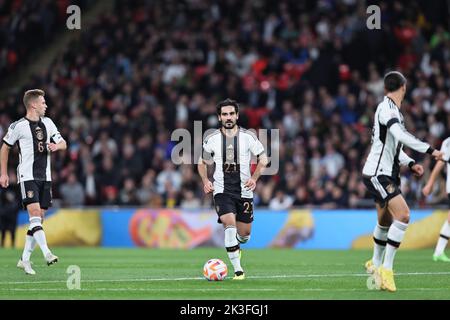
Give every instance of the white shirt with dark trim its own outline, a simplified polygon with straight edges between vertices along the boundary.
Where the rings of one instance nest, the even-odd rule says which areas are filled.
[[[253,192],[244,188],[244,185],[247,180],[251,178],[250,163],[252,155],[258,156],[264,153],[264,147],[253,132],[240,128],[238,132],[238,152],[240,172],[239,173],[240,177],[241,197],[244,198],[253,198]],[[212,159],[215,163],[215,169],[213,177],[214,190],[213,195],[224,192],[224,184],[223,159],[222,155],[223,145],[223,134],[221,130],[218,129],[206,137],[203,142],[203,159],[208,160],[208,157],[212,157]]]
[[[19,164],[17,170],[18,183],[25,181],[38,180],[51,181],[51,154],[46,145],[51,142],[58,143],[63,140],[56,126],[50,118],[46,117],[41,117],[39,121],[34,122],[27,119],[23,118],[11,124],[2,141],[12,148],[16,143],[19,148]],[[45,167],[41,169],[46,171],[44,172],[40,172],[37,175],[35,163],[35,154],[36,144],[38,144],[41,143],[40,147],[46,148],[42,151],[45,158]],[[31,125],[38,125],[40,133],[33,136],[31,129]],[[41,135],[46,136],[45,141],[36,140],[42,137]],[[41,178],[36,178],[36,176],[43,177]]]
[[[446,190],[447,194],[450,194],[450,163],[448,160],[449,158],[450,160],[450,137],[449,137],[443,141],[440,149],[444,154],[443,159],[447,160],[447,163],[446,167],[447,171],[446,186]]]
[[[372,145],[363,169],[363,174],[369,176],[387,175],[388,176],[398,176],[398,165],[407,166],[414,164],[414,160],[403,152],[403,145],[422,153],[432,153],[434,150],[430,145],[419,140],[409,133],[404,126],[404,119],[399,109],[395,104],[393,100],[386,96],[383,101],[378,105],[374,118]]]

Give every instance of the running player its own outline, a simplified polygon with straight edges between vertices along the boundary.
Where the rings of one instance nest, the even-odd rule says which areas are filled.
[[[5,189],[9,184],[9,178],[7,172],[9,151],[16,143],[19,149],[20,161],[17,170],[17,176],[21,191],[23,207],[28,210],[30,223],[27,234],[23,254],[17,265],[19,268],[23,268],[26,274],[34,275],[35,271],[31,267],[30,257],[37,242],[48,265],[58,262],[58,257],[52,254],[47,245],[46,237],[41,224],[46,211],[51,205],[52,200],[51,185],[51,171],[50,166],[51,152],[66,149],[67,145],[52,120],[44,116],[47,108],[44,91],[37,89],[25,91],[23,102],[26,108],[26,116],[11,124],[3,140],[3,144],[0,151],[0,185]]]
[[[450,237],[450,210],[447,219],[442,226],[440,232],[440,236],[437,242],[433,256],[433,260],[436,261],[450,262],[450,258],[448,258],[444,252]],[[438,161],[435,165],[430,176],[428,181],[422,190],[422,193],[427,197],[433,190],[433,186],[437,177],[446,164],[442,161]],[[444,159],[450,159],[450,137],[443,141],[441,148],[441,150],[444,154]],[[450,165],[447,161],[447,169],[446,190],[450,202]]]
[[[206,194],[213,192],[214,203],[216,211],[219,217],[218,222],[223,224],[225,231],[225,247],[235,272],[234,280],[242,280],[246,278],[241,263],[241,253],[240,244],[246,243],[250,239],[251,225],[253,218],[253,191],[264,167],[269,163],[262,144],[253,133],[236,125],[239,115],[239,106],[236,101],[228,99],[217,104],[217,115],[222,127],[205,138],[203,142],[203,156],[199,159],[198,170],[204,185],[204,190]],[[207,164],[211,164],[215,162],[214,183],[209,180],[207,174]],[[250,172],[251,153],[258,157],[258,164],[252,176]]]
[[[374,120],[372,143],[371,149],[363,169],[363,181],[369,192],[375,200],[378,217],[378,223],[374,230],[374,251],[372,259],[366,262],[365,266],[368,273],[374,273],[376,278],[380,281],[381,289],[393,292],[396,288],[394,280],[393,265],[395,254],[402,241],[409,222],[409,208],[400,191],[400,165],[409,167],[415,176],[422,176],[423,168],[403,152],[403,144],[419,152],[431,154],[436,160],[442,160],[443,153],[430,147],[430,145],[419,140],[406,131],[400,108],[406,92],[406,79],[401,73],[394,71],[386,74],[384,78],[384,85],[386,94],[383,100],[378,106],[375,113]]]

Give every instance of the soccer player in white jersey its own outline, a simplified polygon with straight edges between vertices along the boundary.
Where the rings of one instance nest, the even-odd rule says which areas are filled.
[[[395,254],[401,243],[409,222],[409,208],[400,191],[400,166],[406,166],[417,176],[423,176],[423,167],[410,158],[402,149],[404,145],[419,152],[431,154],[437,160],[442,160],[443,153],[430,147],[430,145],[419,140],[406,131],[400,110],[406,91],[406,79],[401,73],[393,71],[386,74],[384,78],[385,95],[383,100],[377,107],[374,118],[373,132],[371,149],[363,169],[363,181],[369,192],[375,200],[378,217],[378,223],[373,231],[374,245],[374,250],[372,259],[366,262],[365,266],[368,273],[373,273],[379,281],[381,290],[396,291],[393,270],[393,265]]]
[[[251,225],[253,218],[253,191],[264,167],[268,165],[268,160],[263,145],[252,132],[239,127],[237,123],[239,115],[239,104],[233,100],[227,99],[217,104],[217,114],[221,127],[205,138],[203,142],[203,154],[199,161],[198,170],[204,185],[204,190],[206,194],[213,192],[214,203],[216,211],[219,217],[218,222],[223,224],[225,231],[224,244],[235,273],[233,280],[245,280],[245,274],[241,264],[241,253],[240,244],[246,243],[250,239]],[[213,183],[207,178],[207,164],[212,164],[213,161],[216,165],[213,177]],[[251,154],[258,157],[258,164],[252,176],[250,172]]]
[[[450,210],[447,219],[442,226],[440,232],[440,236],[437,242],[433,256],[433,260],[436,261],[450,262],[450,258],[448,258],[444,252],[450,237]],[[433,190],[433,186],[437,177],[446,164],[442,161],[438,161],[435,165],[432,171],[428,181],[422,190],[422,193],[427,197]],[[441,148],[441,150],[444,154],[444,159],[448,160],[450,157],[450,137],[443,141]],[[447,169],[446,190],[450,202],[450,163],[447,161]]]
[[[48,265],[58,262],[58,257],[52,254],[47,245],[46,237],[42,225],[42,221],[46,211],[52,205],[50,157],[52,151],[67,149],[66,142],[61,136],[57,128],[51,119],[44,116],[47,108],[44,91],[37,89],[25,91],[23,102],[26,108],[26,116],[11,124],[3,140],[3,144],[0,151],[0,185],[5,189],[9,184],[9,178],[7,172],[9,151],[16,143],[19,149],[19,164],[17,170],[18,183],[20,184],[23,206],[28,210],[30,223],[27,234],[23,254],[17,265],[24,270],[26,274],[34,275],[35,271],[31,267],[30,257],[37,243],[40,248]]]

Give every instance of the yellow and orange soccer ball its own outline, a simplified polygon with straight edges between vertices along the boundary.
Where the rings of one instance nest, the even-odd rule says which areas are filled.
[[[209,259],[205,264],[203,268],[203,274],[205,278],[209,281],[221,281],[225,279],[227,275],[228,271],[227,265],[221,260],[219,259]]]

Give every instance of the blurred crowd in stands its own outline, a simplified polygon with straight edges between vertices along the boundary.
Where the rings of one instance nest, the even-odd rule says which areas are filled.
[[[381,30],[369,30],[366,25],[368,3],[354,0],[285,1],[135,1],[117,1],[113,13],[104,13],[93,27],[82,30],[64,53],[57,56],[48,70],[32,78],[23,90],[13,92],[0,102],[0,135],[4,135],[10,123],[25,114],[21,101],[24,89],[41,88],[46,90],[47,112],[68,142],[68,150],[52,155],[54,197],[61,199],[64,206],[95,205],[151,206],[193,208],[211,206],[212,196],[204,196],[195,164],[174,165],[170,154],[177,142],[170,139],[173,130],[183,128],[193,132],[193,121],[202,121],[203,130],[218,127],[214,104],[228,97],[241,102],[240,123],[244,128],[280,130],[280,169],[277,175],[260,177],[255,196],[255,205],[282,210],[293,206],[329,208],[355,208],[373,206],[361,181],[361,171],[370,145],[374,111],[383,96],[383,73],[396,68],[408,78],[408,92],[402,110],[408,130],[437,148],[450,133],[450,37],[446,1],[378,1],[381,11]],[[419,194],[433,164],[430,158],[405,148],[408,154],[424,165],[426,172],[422,179],[414,178],[406,169],[402,174],[402,191],[411,207],[443,203],[447,200],[443,182],[426,200]],[[9,52],[17,43],[28,46],[29,30],[12,42],[1,42],[0,50]],[[11,176],[19,158],[10,156]],[[11,24],[12,17],[3,18],[2,29]],[[51,2],[41,1],[45,13]]]
[[[55,35],[65,29],[67,16],[66,10],[69,5],[74,4],[81,5],[84,7],[88,6],[89,0],[12,0],[0,0],[0,83],[9,75],[15,72],[20,65],[26,65],[36,58],[36,54],[43,50],[50,41],[55,40]]]

